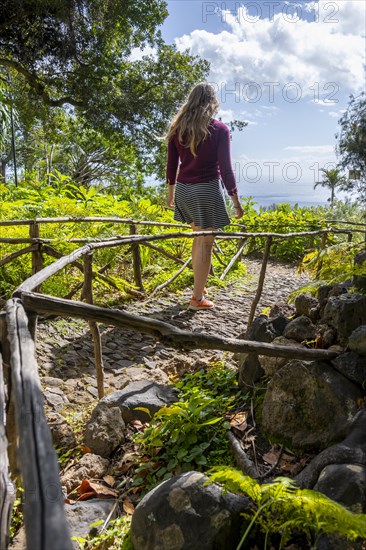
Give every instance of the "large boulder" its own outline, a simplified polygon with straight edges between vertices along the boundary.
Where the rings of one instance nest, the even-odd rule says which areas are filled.
[[[366,513],[366,467],[361,465],[353,464],[332,464],[325,467],[320,474],[317,484],[314,486],[314,490],[321,492],[333,500],[345,506],[355,513]]]
[[[332,365],[349,380],[357,384],[362,388],[366,389],[366,363],[364,358],[353,352],[347,352],[339,355],[339,356],[332,360]]]
[[[366,325],[361,325],[352,332],[349,338],[349,342],[348,343],[350,350],[362,356],[366,356]]]
[[[260,342],[271,343],[274,339],[282,334],[289,320],[284,315],[278,315],[272,318],[263,315],[259,315],[254,320],[252,324],[248,329],[246,333],[239,336],[248,340]],[[263,369],[256,353],[241,353],[239,356],[239,375],[238,380],[239,386],[245,389],[250,389],[254,387],[256,383],[265,373]]]
[[[105,404],[109,407],[117,407],[120,409],[124,422],[127,423],[135,419],[145,422],[150,421],[152,416],[160,409],[164,406],[172,404],[178,400],[177,391],[172,385],[165,385],[154,382],[144,380],[131,383],[121,390],[109,394],[100,401],[99,405]]]
[[[266,356],[259,356],[260,364],[264,372],[268,376],[272,376],[290,360],[284,357]],[[286,338],[283,336],[279,336],[273,340],[273,344],[292,347],[301,348],[303,347],[299,342]]]
[[[115,511],[116,509],[116,503],[115,499],[101,499],[97,498],[95,499],[83,501],[70,505],[65,505],[65,512],[71,536],[76,537],[86,538],[91,530],[92,528],[95,535],[102,527],[103,523],[109,516],[112,513],[111,519],[115,519],[116,515]],[[81,545],[74,539],[72,542],[74,550],[79,550]],[[94,526],[98,521],[98,527]]]
[[[366,325],[366,296],[358,294],[342,294],[338,296],[330,296],[324,309],[324,314],[323,321],[333,327],[337,330],[338,340],[341,345],[346,345],[349,337],[355,329],[356,329],[361,325]]]
[[[238,385],[244,390],[250,391],[254,388],[256,383],[265,373],[262,367],[257,353],[249,353],[247,354],[243,354],[242,353],[243,357],[239,365],[238,376]]]
[[[289,322],[284,329],[283,336],[289,339],[292,339],[298,342],[302,342],[306,340],[314,340],[317,333],[316,327],[307,316],[303,315]]]
[[[318,289],[317,295],[320,306],[323,307],[326,305],[327,300],[329,296],[329,294],[333,287],[330,285],[321,285]]]
[[[317,299],[311,295],[304,293],[300,293],[296,298],[294,303],[297,317],[304,315],[314,320],[317,318],[318,311],[319,307],[319,303]]]
[[[279,370],[273,377],[268,386],[263,402],[261,420],[262,428],[270,440],[282,443],[294,449],[301,450],[320,450],[343,438],[347,432],[357,411],[356,399],[360,397],[360,389],[344,377],[329,364],[324,362],[310,362],[298,360],[292,360]]]
[[[106,458],[108,458],[117,447],[123,443],[124,439],[124,434],[125,424],[122,418],[120,407],[108,407],[106,403],[100,402],[94,409],[86,426],[84,434],[84,442],[86,446],[90,448],[91,452]]]
[[[195,472],[188,472],[164,482],[150,492],[141,500],[132,517],[131,530],[131,538],[134,550],[198,550],[226,550],[230,548],[236,548],[240,540],[241,527],[243,524],[242,513],[249,510],[251,506],[250,501],[246,498],[235,494],[224,492],[218,485],[214,484],[205,485],[208,479],[203,474]]]

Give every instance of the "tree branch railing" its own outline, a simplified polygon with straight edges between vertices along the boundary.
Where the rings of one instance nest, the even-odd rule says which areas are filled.
[[[326,235],[331,232],[349,234],[350,230],[326,229],[294,233],[264,233],[203,231],[197,232],[182,232],[145,235],[137,234],[136,226],[130,219],[131,234],[92,242],[84,239],[74,239],[69,241],[86,244],[41,269],[41,261],[33,262],[33,274],[14,291],[13,298],[6,303],[6,313],[0,311],[0,340],[1,344],[0,369],[0,524],[1,528],[0,543],[6,548],[8,541],[9,517],[14,495],[10,489],[8,473],[9,465],[13,476],[17,476],[17,467],[14,463],[15,447],[25,492],[24,513],[28,549],[72,550],[63,507],[63,497],[59,479],[57,460],[43,408],[43,400],[35,356],[35,340],[36,320],[38,315],[68,316],[83,319],[89,324],[93,340],[98,384],[98,396],[102,397],[104,390],[102,348],[97,322],[141,332],[159,339],[170,346],[186,349],[211,349],[311,360],[330,360],[339,355],[337,351],[289,347],[182,330],[166,322],[94,305],[92,285],[93,277],[92,256],[94,251],[105,248],[125,246],[132,247],[131,251],[142,245],[165,239],[190,239],[200,235],[213,235],[219,239],[238,239],[239,246],[234,258],[240,258],[243,251],[244,239],[260,237],[266,240],[265,252],[255,298],[251,307],[250,320],[254,315],[262,291],[271,244],[274,239],[290,239],[294,237]],[[69,265],[75,265],[83,270],[82,296],[87,303],[48,296],[35,291],[48,279]],[[29,221],[32,237],[22,241],[30,244],[11,259],[27,253],[41,254],[40,244],[48,245],[55,240],[40,238],[33,222]],[[6,406],[6,420],[2,414],[4,398],[2,375],[4,369],[9,371],[12,377],[8,378],[8,405],[10,397],[15,412],[15,426],[12,425],[11,406]],[[18,242],[22,239],[8,240],[0,239],[0,242]],[[181,264],[180,271],[189,264],[190,259]],[[14,220],[10,225],[20,225],[19,221]],[[50,218],[47,223],[56,223],[55,219]],[[9,461],[5,457],[7,444]]]
[[[23,507],[27,544],[28,549],[36,548],[40,550],[73,550],[64,511],[64,498],[59,478],[57,457],[52,445],[52,441],[43,406],[43,397],[35,357],[34,342],[28,330],[28,319],[21,301],[13,298],[7,302],[6,317],[10,356],[12,397],[15,407],[18,442],[17,452],[24,490],[24,503]],[[2,512],[3,496],[0,492],[0,511]],[[2,340],[2,346],[7,345]],[[4,523],[0,517],[0,524]]]

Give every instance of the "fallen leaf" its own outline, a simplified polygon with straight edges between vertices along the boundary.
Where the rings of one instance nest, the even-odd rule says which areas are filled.
[[[297,464],[296,464],[286,463],[288,464],[280,465],[280,466],[281,471],[292,474],[296,469],[297,467]]]
[[[135,466],[135,462],[125,462],[127,463],[123,464],[122,465],[119,469],[118,467],[118,472],[121,474],[126,474],[129,470]]]
[[[124,510],[126,514],[132,515],[134,512],[135,508],[133,504],[129,499],[125,499],[123,502],[123,510]]]
[[[296,461],[296,456],[292,454],[291,455],[287,453],[283,453],[281,457],[281,462],[290,462],[292,463]]]
[[[267,463],[271,465],[275,464],[276,460],[277,462],[277,458],[276,454],[270,451],[266,453],[265,453],[262,458]]]
[[[82,444],[81,449],[82,454],[87,454],[92,452],[90,448],[88,446],[84,445],[83,446]]]
[[[244,432],[247,428],[248,426],[246,421],[247,415],[245,412],[240,412],[242,413],[238,413],[232,417],[230,421],[230,425],[237,430]]]
[[[129,425],[133,427],[133,428],[137,430],[144,430],[147,424],[146,423],[142,423],[140,420],[134,419],[129,422]],[[146,411],[150,414],[150,412],[147,408],[145,411],[145,409],[141,407],[142,408],[137,408],[134,410],[144,410],[146,413]]]
[[[323,339],[321,335],[317,335],[316,337],[315,348],[318,349],[322,349],[323,347]]]
[[[81,494],[86,493],[90,491],[90,484],[88,480],[84,479],[76,490],[79,494]]]
[[[83,501],[88,500],[94,498],[96,498],[97,494],[93,491],[90,492],[86,492],[80,495],[80,497],[76,500],[79,501]]]
[[[111,487],[108,487],[101,483],[90,482],[90,486],[92,490],[97,494],[95,495],[99,498],[117,498],[119,493],[118,490],[115,489]]]
[[[103,480],[110,486],[112,487],[113,486],[115,482],[115,478],[113,476],[109,475],[105,475],[104,477],[103,475]]]
[[[92,482],[89,480],[83,480],[79,487],[75,490],[80,494],[79,500],[85,500],[96,497],[101,498],[116,498],[118,495],[118,491],[110,487],[107,487],[101,483]]]

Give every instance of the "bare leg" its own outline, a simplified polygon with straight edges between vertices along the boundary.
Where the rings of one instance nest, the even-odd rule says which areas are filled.
[[[199,301],[203,295],[203,290],[206,284],[210,270],[213,244],[215,239],[214,236],[199,236],[194,238],[192,248],[192,261],[194,276],[194,283],[193,296]],[[192,231],[202,231],[200,227],[192,225]],[[214,231],[214,228],[206,228],[207,231]]]

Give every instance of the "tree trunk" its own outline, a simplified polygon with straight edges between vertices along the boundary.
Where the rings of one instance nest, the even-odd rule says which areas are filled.
[[[335,193],[335,189],[333,185],[331,188],[331,192],[330,207],[332,208],[334,207]]]
[[[1,181],[4,183],[6,183],[6,170],[7,162],[5,160],[1,160]]]

